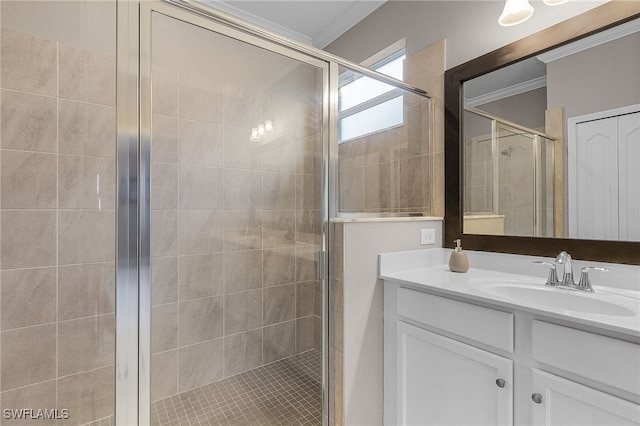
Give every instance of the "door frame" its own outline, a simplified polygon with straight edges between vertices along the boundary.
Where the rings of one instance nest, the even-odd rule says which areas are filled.
[[[577,126],[582,123],[611,118],[618,116],[640,112],[640,104],[633,104],[627,106],[605,110],[593,113],[567,118],[567,188],[568,228],[568,238],[577,238],[577,171],[576,157],[577,141]]]
[[[327,253],[329,245],[329,213],[334,207],[329,201],[335,199],[335,180],[329,178],[329,154],[337,161],[337,136],[328,119],[337,109],[337,98],[330,95],[332,87],[338,84],[329,77],[337,74],[337,65],[325,57],[308,53],[304,47],[277,35],[253,26],[207,6],[179,0],[117,2],[117,200],[116,331],[115,424],[148,425],[151,421],[151,332],[150,215],[151,83],[151,26],[152,14],[157,13],[191,24],[322,69],[323,75],[322,99],[323,103],[321,189],[321,243],[318,267],[318,277],[322,286],[322,416],[324,425],[329,424],[329,402],[329,265]]]

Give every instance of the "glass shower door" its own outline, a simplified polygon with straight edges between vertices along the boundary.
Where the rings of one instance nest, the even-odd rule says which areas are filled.
[[[152,86],[150,175],[151,243],[151,416],[153,425],[173,424],[178,419],[209,424],[322,424],[322,402],[323,290],[316,274],[316,257],[323,244],[322,164],[323,93],[324,63],[292,59],[285,50],[280,53],[154,12],[151,21],[151,82]]]

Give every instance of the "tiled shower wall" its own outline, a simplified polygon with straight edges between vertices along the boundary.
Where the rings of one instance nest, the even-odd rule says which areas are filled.
[[[115,55],[9,29],[3,21],[1,34],[0,67],[0,133],[1,159],[0,211],[1,279],[0,406],[4,409],[69,409],[69,420],[59,420],[57,424],[81,424],[113,414],[114,375],[115,137]],[[2,417],[2,424],[27,423]],[[3,19],[7,8],[15,2],[2,2]],[[37,420],[37,424],[55,424],[55,420]]]
[[[152,401],[236,374],[321,345],[321,291],[316,276],[316,255],[320,242],[321,106],[314,73],[308,76],[307,94],[295,99],[274,90],[255,90],[212,82],[193,73],[156,67],[152,71],[153,88],[151,205],[152,209]],[[264,136],[260,142],[250,142],[251,128],[268,119],[273,121],[275,132]],[[302,68],[291,72],[308,72]]]
[[[431,174],[432,164],[430,132],[430,104],[428,100],[406,93],[404,112],[405,121],[404,125],[345,142],[339,144],[338,160],[339,164],[339,211],[343,213],[364,213],[419,212],[430,215],[432,210],[431,199]]]

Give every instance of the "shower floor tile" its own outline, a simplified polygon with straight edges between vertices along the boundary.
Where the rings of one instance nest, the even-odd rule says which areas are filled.
[[[152,404],[152,426],[195,425],[322,425],[321,402],[321,354],[315,349],[238,374],[231,377],[160,400]]]

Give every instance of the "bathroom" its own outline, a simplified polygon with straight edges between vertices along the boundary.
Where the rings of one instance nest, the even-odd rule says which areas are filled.
[[[474,59],[607,4],[603,1],[573,1],[552,7],[534,0],[535,14],[526,22],[509,28],[497,24],[505,1],[356,2],[332,35],[294,41],[301,34],[274,24],[281,1],[248,12],[233,2],[131,1],[1,1],[0,8],[0,424],[339,424],[356,425],[401,424],[403,420],[390,419],[386,325],[398,315],[385,301],[388,286],[379,277],[379,254],[418,251],[438,256],[443,265],[458,237],[471,262],[470,272],[500,263],[499,252],[519,255],[508,272],[546,280],[546,268],[528,266],[531,260],[552,261],[563,249],[575,257],[576,282],[582,266],[609,267],[611,272],[591,271],[594,287],[610,285],[640,292],[640,249],[633,229],[611,236],[581,234],[559,205],[572,206],[561,155],[554,152],[559,140],[569,137],[558,128],[553,95],[565,96],[567,82],[546,94],[542,123],[519,123],[554,141],[531,150],[490,135],[486,149],[468,152],[455,123],[462,122],[459,90],[469,82],[514,60],[608,27],[622,27],[639,14],[636,2],[614,1],[623,10],[596,20],[592,14],[579,32],[560,32],[515,51],[512,59],[479,65]],[[531,201],[515,200],[518,188],[501,181],[525,164],[531,167]],[[639,72],[628,70],[637,79],[602,111],[640,104]],[[637,407],[639,392],[605,384],[602,392]],[[497,424],[531,424],[523,402],[515,396],[513,412]],[[305,15],[316,2],[286,2],[284,7]],[[518,120],[496,108],[485,110],[508,124]],[[506,162],[526,155],[532,158],[502,174]],[[497,232],[477,220],[504,218]],[[638,345],[637,332],[612,336]],[[363,82],[369,97],[348,99]],[[638,31],[617,37],[630,40],[629,60]],[[587,115],[594,111],[573,111],[564,118]],[[466,193],[483,186],[482,197]],[[547,89],[557,82],[547,74]],[[530,216],[515,215],[526,206]],[[600,379],[586,384],[599,389]],[[430,424],[428,419],[403,422]]]

